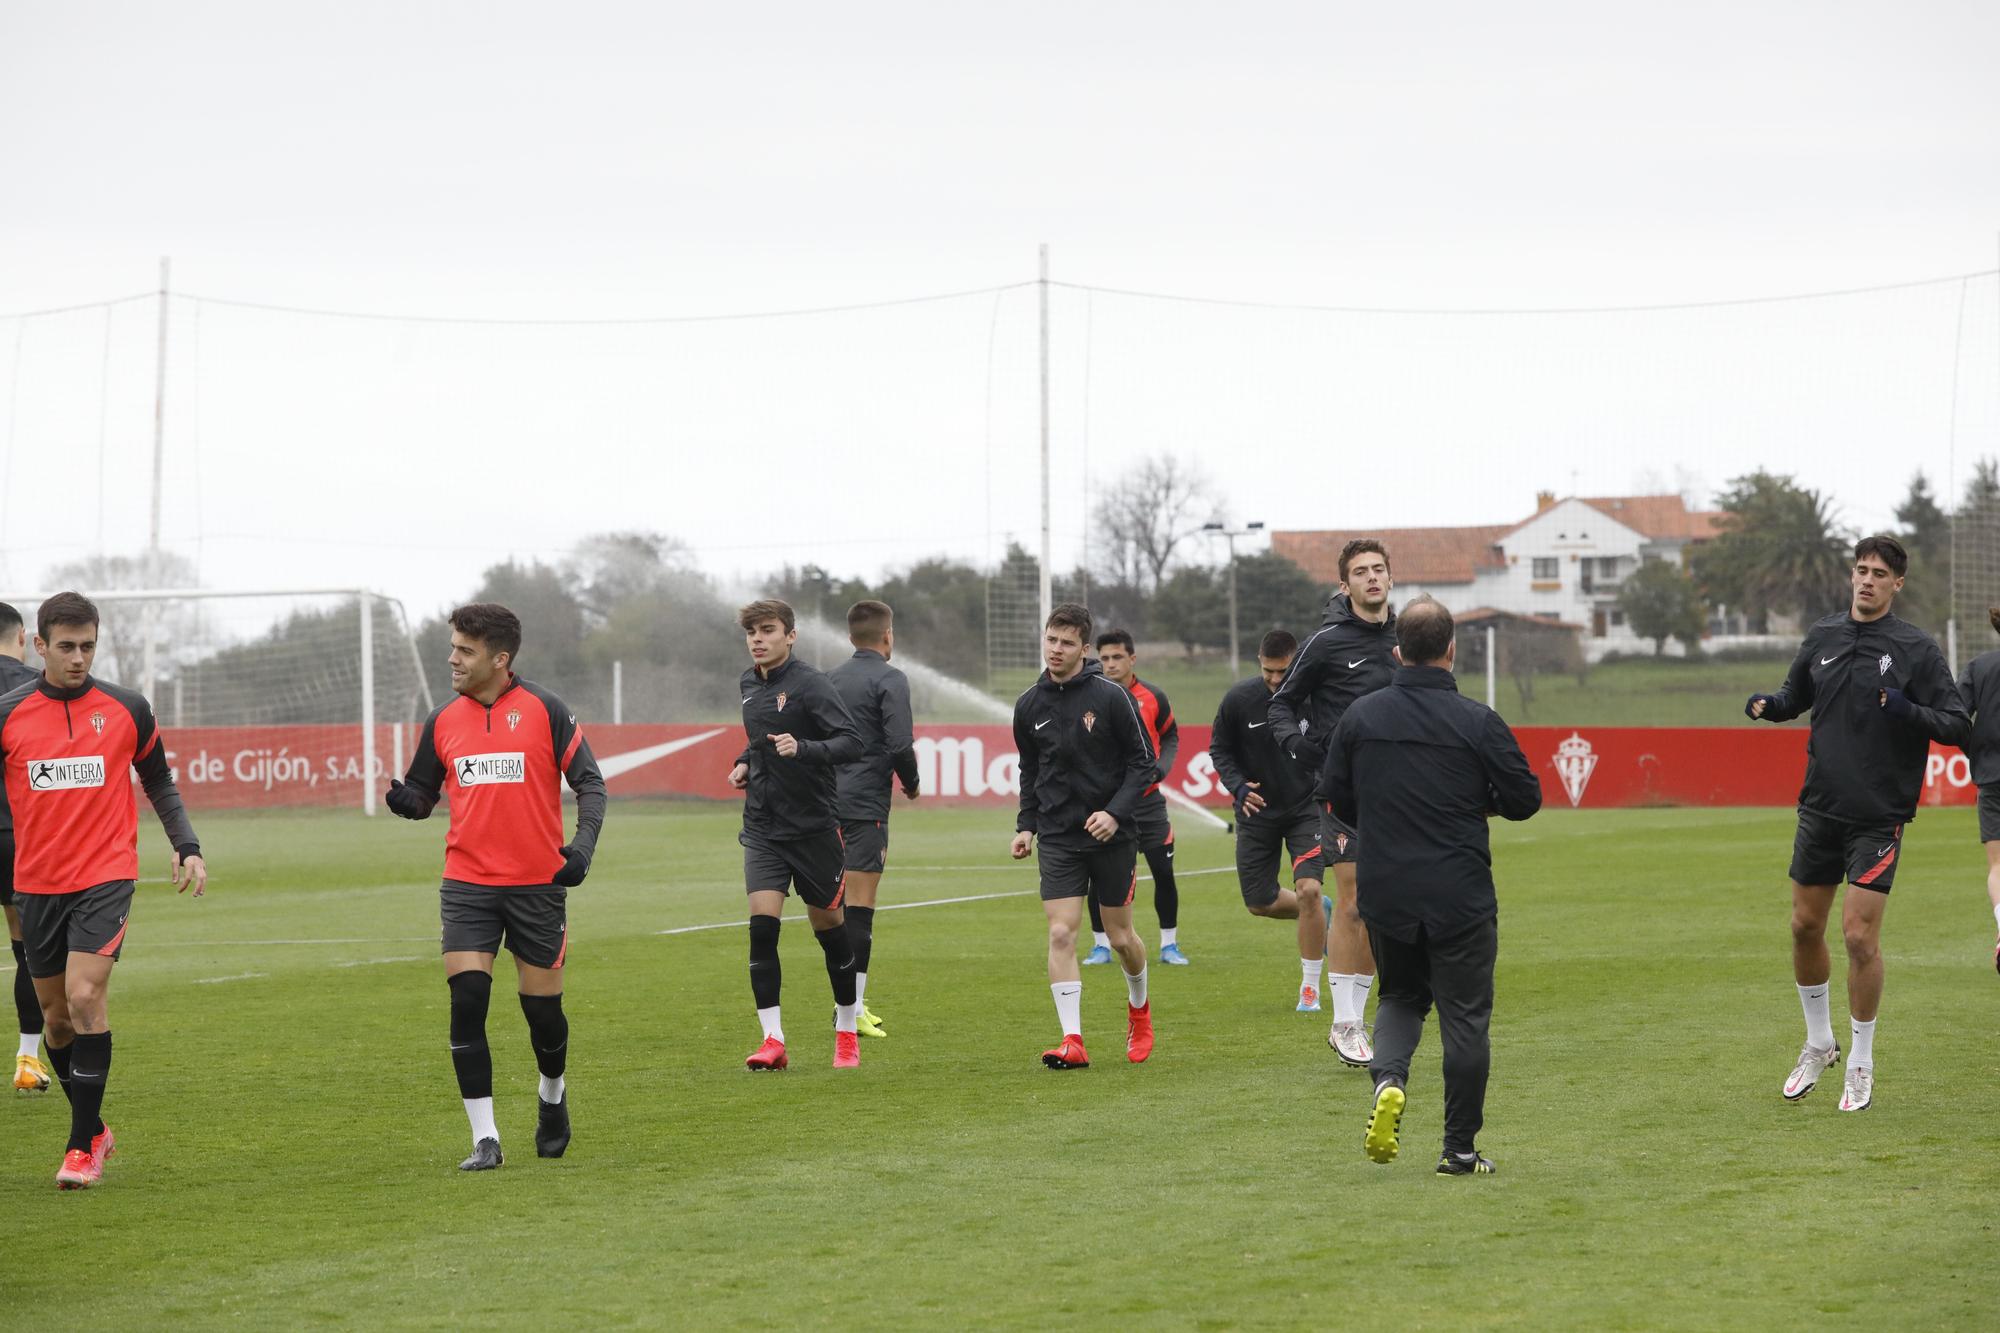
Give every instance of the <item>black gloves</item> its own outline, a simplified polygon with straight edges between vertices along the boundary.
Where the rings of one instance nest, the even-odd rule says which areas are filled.
[[[573,846],[565,846],[560,850],[564,860],[564,866],[554,874],[553,883],[563,887],[574,887],[581,884],[588,873],[590,862],[588,855]]]
[[[423,820],[429,816],[435,805],[435,800],[426,796],[419,790],[398,780],[392,779],[385,801],[389,809],[399,817],[412,820]]]
[[[1753,710],[1758,703],[1763,703],[1767,710],[1775,697],[1767,694],[1752,694],[1746,702],[1744,709],[1745,716],[1757,720],[1757,715]]]
[[[1914,705],[1904,692],[1894,687],[1885,687],[1882,692],[1880,705],[1888,715],[1899,720],[1909,720],[1914,714]]]

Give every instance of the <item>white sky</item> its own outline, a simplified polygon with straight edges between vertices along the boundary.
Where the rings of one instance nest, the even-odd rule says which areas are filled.
[[[1064,282],[1271,303],[1460,309],[1673,303],[1837,289],[1987,271],[2000,265],[2000,7],[1966,3],[1257,5],[407,5],[36,5],[0,0],[0,315],[146,291],[164,253],[190,296],[414,315],[592,319],[792,309],[991,287],[1031,279],[1040,240]],[[300,318],[183,299],[174,306],[165,535],[215,586],[367,582],[425,612],[468,591],[482,566],[510,554],[554,556],[587,531],[642,526],[680,534],[725,577],[796,560],[867,573],[935,551],[977,557],[1035,529],[1034,295],[1024,290],[866,313],[714,324],[525,329]],[[1939,484],[2000,443],[2000,285],[1990,278],[1836,301],[1624,316],[1357,316],[1229,309],[1058,291],[1054,300],[1057,559],[1074,560],[1084,534],[1083,485],[1156,448],[1195,455],[1222,481],[1233,515],[1296,528],[1514,520],[1535,492],[1715,484],[1764,463],[1831,490],[1854,525],[1880,524],[1919,465]],[[0,325],[0,587],[35,585],[52,562],[144,544],[150,460],[153,304]]]

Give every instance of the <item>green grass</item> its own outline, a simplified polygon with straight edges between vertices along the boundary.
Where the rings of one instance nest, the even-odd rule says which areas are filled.
[[[1790,658],[1751,661],[1730,661],[1628,658],[1593,666],[1584,676],[1539,674],[1531,681],[1532,699],[1524,705],[1519,681],[1504,674],[1496,682],[1496,710],[1515,725],[1668,726],[1707,726],[1750,725],[1741,710],[1749,693],[1774,690],[1783,682]],[[1142,663],[1141,676],[1164,689],[1181,723],[1211,724],[1221,697],[1234,682],[1225,662],[1188,662],[1185,658],[1149,656]],[[990,691],[1009,702],[1034,679],[1034,673],[1022,668],[997,677]],[[1484,672],[1464,672],[1459,681],[1460,690],[1484,701]],[[1244,676],[1256,667],[1245,659]]]
[[[2000,1114],[1999,1004],[1972,812],[1927,812],[1912,831],[1884,937],[1889,969],[1875,1109],[1839,1115],[1836,1084],[1790,1106],[1776,1092],[1802,1037],[1786,956],[1787,811],[1553,812],[1495,833],[1503,909],[1493,1080],[1482,1147],[1501,1164],[1495,1178],[1444,1180],[1430,1174],[1441,1126],[1434,1026],[1415,1066],[1402,1161],[1378,1168],[1360,1154],[1367,1080],[1332,1057],[1321,1019],[1290,1012],[1297,973],[1290,927],[1242,912],[1223,834],[1190,827],[1180,839],[1188,968],[1153,970],[1160,1049],[1142,1068],[1117,1060],[1123,994],[1114,974],[1086,972],[1086,1028],[1097,1066],[1057,1075],[1034,1058],[1055,1037],[1032,868],[1005,862],[1005,813],[899,809],[886,901],[1017,894],[881,915],[870,999],[891,1030],[852,1075],[830,1070],[829,1000],[818,952],[799,924],[785,929],[791,1072],[751,1077],[739,1063],[756,1042],[740,928],[661,936],[665,928],[740,920],[742,902],[731,812],[694,806],[616,805],[593,878],[573,895],[570,997],[575,1145],[561,1162],[532,1156],[533,1068],[517,1006],[497,999],[491,1024],[508,1165],[482,1177],[452,1170],[469,1145],[448,1059],[434,887],[443,827],[336,815],[201,818],[217,880],[203,903],[144,886],[111,1000],[118,1052],[107,1107],[123,1145],[99,1190],[64,1196],[51,1187],[67,1120],[59,1095],[10,1101],[0,1165],[26,1298],[68,1262],[103,1325],[1311,1327],[1356,1308],[1397,1327],[1751,1328],[1803,1323],[1989,1328],[2000,1291],[1991,1149]]]

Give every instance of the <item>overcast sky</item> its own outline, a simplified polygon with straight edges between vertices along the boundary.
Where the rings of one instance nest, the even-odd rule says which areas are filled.
[[[1084,487],[1161,448],[1198,458],[1217,479],[1233,517],[1303,528],[1516,520],[1537,491],[1710,487],[1762,463],[1832,491],[1855,526],[1880,524],[1917,466],[1939,485],[2000,445],[2000,285],[1991,277],[1840,299],[1621,315],[1356,315],[1152,301],[1110,289],[1284,305],[1460,310],[1673,304],[1855,288],[1993,271],[2000,262],[2000,8],[1984,4],[1042,5],[341,4],[32,5],[3,0],[0,37],[0,314],[95,302],[155,287],[157,256],[174,257],[165,536],[215,586],[368,582],[426,612],[469,590],[481,567],[509,554],[550,555],[607,526],[672,531],[726,577],[801,560],[867,573],[935,551],[977,558],[1035,532],[1035,292],[1035,245],[1049,242],[1060,287],[1053,300],[1058,561],[1073,561],[1085,536]],[[151,448],[154,302],[0,323],[0,586],[35,586],[56,561],[144,545]],[[982,294],[876,311],[719,323],[523,327],[359,320],[247,310],[224,301],[489,320],[631,319],[801,309],[975,290]]]

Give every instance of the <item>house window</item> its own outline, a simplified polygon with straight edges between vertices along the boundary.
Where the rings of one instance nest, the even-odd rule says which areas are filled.
[[[1532,577],[1536,582],[1560,580],[1560,557],[1534,557],[1532,561]]]
[[[1597,562],[1598,570],[1598,577],[1603,580],[1612,581],[1618,579],[1618,557],[1600,557]]]
[[[1610,612],[1610,623],[1614,626],[1623,626],[1625,618],[1624,614],[1620,609],[1613,608]]]

